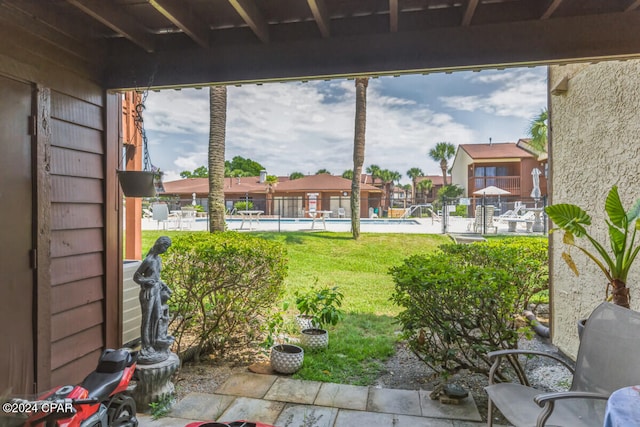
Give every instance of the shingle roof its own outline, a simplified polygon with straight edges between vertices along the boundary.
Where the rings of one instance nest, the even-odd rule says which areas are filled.
[[[443,184],[443,179],[442,175],[425,175],[427,176],[422,176],[417,178],[416,182],[418,183],[425,180],[431,180],[433,186],[442,186]]]
[[[277,192],[289,192],[312,191],[351,191],[351,180],[346,179],[339,176],[324,174],[319,174],[317,175],[312,175],[302,178],[279,183],[276,189]],[[361,184],[360,186],[362,191],[376,192],[380,192],[381,190],[369,184]]]
[[[483,159],[516,158],[521,158],[534,157],[532,154],[521,148],[515,143],[494,143],[490,144],[460,144],[458,149],[462,149],[473,159]]]
[[[276,192],[328,191],[351,191],[351,181],[342,177],[326,174],[306,176],[295,180],[291,180],[287,177],[278,177],[279,182],[276,187]],[[194,192],[198,194],[208,194],[209,190],[208,178],[187,178],[163,183],[165,191],[161,194],[190,194]],[[240,194],[265,192],[266,188],[265,183],[260,183],[259,177],[225,178],[224,190],[225,194]],[[381,192],[381,190],[369,184],[361,184],[361,191],[377,192]]]

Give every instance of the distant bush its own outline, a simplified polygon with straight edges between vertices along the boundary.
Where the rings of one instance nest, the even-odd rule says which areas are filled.
[[[250,202],[243,201],[241,202],[237,202],[234,204],[234,208],[239,211],[242,210],[252,210],[254,209],[254,205],[253,202],[249,201]]]
[[[163,258],[163,279],[174,292],[169,302],[172,319],[170,329],[176,340],[177,351],[182,357],[198,359],[202,355],[213,351],[221,354],[232,348],[237,348],[255,340],[260,333],[261,323],[270,313],[275,301],[279,300],[283,291],[283,284],[287,269],[285,248],[282,244],[247,235],[231,232],[219,233],[186,233],[176,237],[172,245]]]
[[[548,272],[546,242],[542,239],[520,239],[499,240],[465,245],[447,244],[440,247],[441,251],[430,255],[416,255],[406,259],[402,265],[392,268],[390,272],[395,283],[395,291],[392,297],[393,301],[405,309],[397,316],[403,328],[403,336],[415,354],[432,369],[444,377],[463,369],[487,375],[490,368],[486,353],[497,349],[516,348],[518,339],[523,330],[518,327],[517,317],[527,305],[533,294],[548,288]],[[520,368],[515,359],[511,361],[517,372]]]

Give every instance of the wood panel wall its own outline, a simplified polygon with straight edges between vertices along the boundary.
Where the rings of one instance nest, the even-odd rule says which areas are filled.
[[[119,156],[118,130],[120,109],[119,95],[106,93],[103,88],[100,58],[101,46],[71,33],[59,33],[46,23],[46,14],[39,20],[22,16],[11,0],[7,5],[0,4],[0,23],[18,19],[21,23],[1,32],[4,40],[0,45],[0,74],[33,84],[37,94],[34,98],[34,114],[37,118],[37,156],[34,167],[35,207],[34,230],[37,234],[38,266],[35,275],[37,322],[33,337],[37,344],[36,357],[37,388],[42,391],[57,385],[78,383],[94,368],[103,349],[119,345],[119,305],[122,269],[121,242],[120,197],[115,174]],[[0,244],[10,244],[1,237]]]

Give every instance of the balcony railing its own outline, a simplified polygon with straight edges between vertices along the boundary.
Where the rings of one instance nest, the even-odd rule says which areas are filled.
[[[485,176],[483,177],[473,177],[468,179],[468,192],[471,194],[476,191],[490,186],[494,186],[510,192],[513,195],[520,195],[520,176]]]

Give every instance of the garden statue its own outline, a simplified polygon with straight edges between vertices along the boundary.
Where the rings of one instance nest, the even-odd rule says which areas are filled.
[[[141,286],[139,297],[142,315],[141,328],[141,348],[138,358],[138,364],[154,364],[166,360],[170,354],[170,348],[174,340],[168,333],[169,314],[167,302],[172,293],[168,286],[161,280],[161,255],[168,249],[171,244],[170,238],[166,236],[161,236],[156,241],[133,276],[133,280]]]

